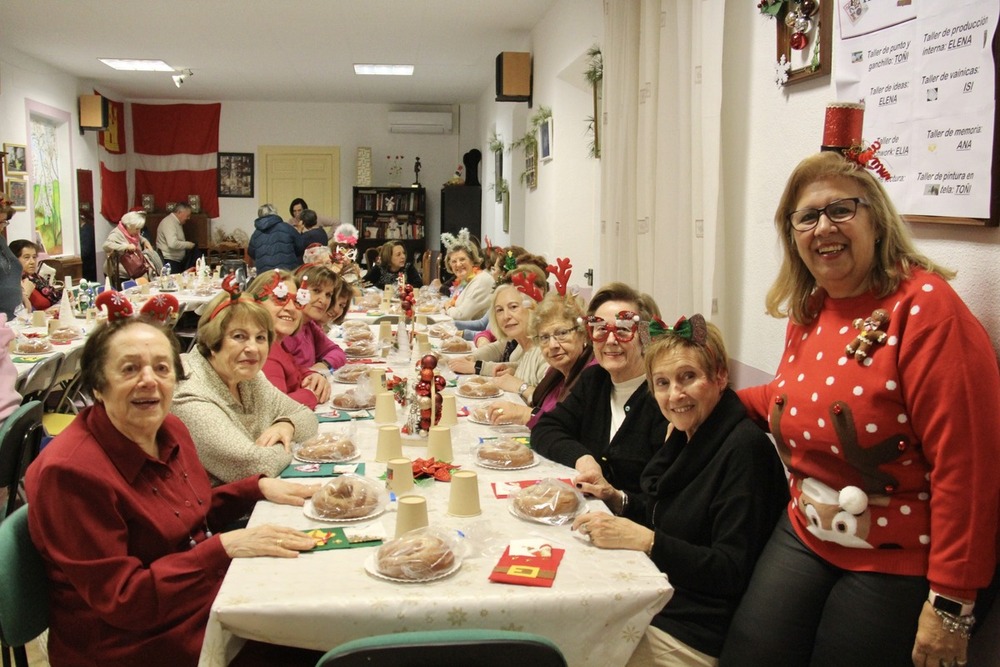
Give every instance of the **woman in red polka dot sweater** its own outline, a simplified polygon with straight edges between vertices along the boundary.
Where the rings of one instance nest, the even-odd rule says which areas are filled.
[[[733,623],[721,660],[721,665],[964,665],[978,589],[984,589],[974,613],[980,616],[994,594],[1000,496],[1000,373],[989,335],[946,281],[955,275],[917,252],[901,219],[876,177],[836,152],[824,152],[800,162],[787,183],[775,219],[784,250],[783,264],[767,298],[768,312],[777,317],[789,316],[784,353],[773,382],[739,392],[751,416],[770,429],[789,474],[791,502],[761,557]]]

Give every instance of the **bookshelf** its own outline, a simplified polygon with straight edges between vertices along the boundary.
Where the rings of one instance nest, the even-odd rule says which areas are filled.
[[[354,224],[359,231],[359,255],[369,248],[381,245],[388,240],[401,240],[407,248],[407,256],[412,259],[415,253],[420,253],[425,249],[426,195],[423,187],[353,187],[353,200]]]

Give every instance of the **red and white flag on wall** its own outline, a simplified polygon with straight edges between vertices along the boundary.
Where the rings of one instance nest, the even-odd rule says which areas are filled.
[[[190,194],[199,195],[202,212],[214,218],[219,216],[217,185],[217,157],[221,104],[177,104],[155,105],[109,101],[109,129],[100,134],[101,155],[102,215],[114,224],[132,207],[141,206],[142,194],[152,194],[159,210],[168,202],[187,202]]]
[[[141,194],[153,194],[158,207],[165,202],[187,202],[189,195],[198,194],[202,211],[212,218],[220,216],[217,189],[217,160],[221,104],[181,104],[153,105],[132,103],[131,110],[135,175],[135,205],[141,205]]]

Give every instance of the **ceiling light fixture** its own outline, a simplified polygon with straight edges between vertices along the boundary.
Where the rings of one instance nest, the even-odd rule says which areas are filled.
[[[160,71],[171,72],[176,70],[172,67],[161,60],[137,59],[127,59],[99,58],[99,61],[117,70],[128,71]]]
[[[354,68],[356,75],[371,75],[394,76],[412,76],[414,71],[414,65],[360,64],[354,64]]]
[[[174,75],[173,74],[172,79],[176,87],[180,88],[187,78],[193,77],[193,71],[190,69],[183,69],[180,74]]]

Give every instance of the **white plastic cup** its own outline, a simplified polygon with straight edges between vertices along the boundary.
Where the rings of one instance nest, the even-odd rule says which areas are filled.
[[[419,495],[409,495],[398,498],[397,503],[397,517],[395,537],[399,537],[409,531],[428,526],[427,499]]]
[[[376,462],[387,463],[390,459],[402,457],[402,441],[399,429],[395,424],[391,425],[383,425],[378,427],[378,434],[377,447],[375,459]]]
[[[396,424],[396,412],[394,396],[392,392],[386,391],[381,391],[376,395],[375,404],[375,411],[374,420],[377,425]]]
[[[387,469],[386,482],[387,488],[398,496],[414,488],[414,482],[412,466],[412,461],[404,457],[390,459],[387,464]]]
[[[451,427],[457,425],[457,416],[456,397],[452,394],[442,394],[442,400],[441,415],[437,426]]]
[[[457,470],[452,473],[451,485],[448,509],[448,514],[460,517],[478,516],[481,512],[477,472],[469,470]]]
[[[450,426],[430,426],[428,441],[428,456],[438,461],[452,462],[454,459]]]

